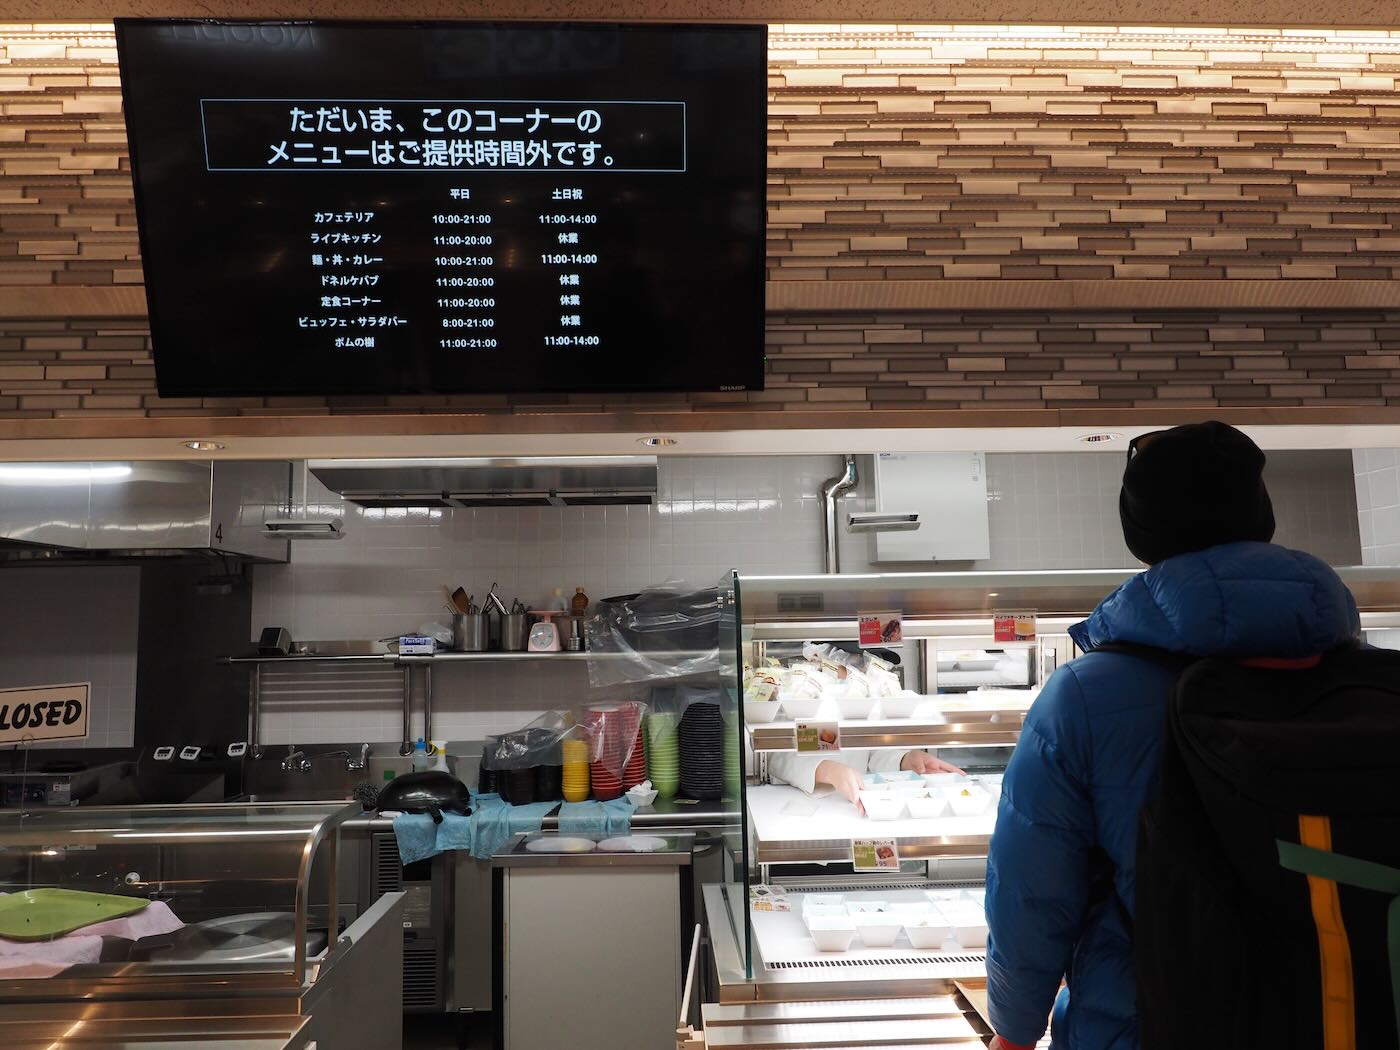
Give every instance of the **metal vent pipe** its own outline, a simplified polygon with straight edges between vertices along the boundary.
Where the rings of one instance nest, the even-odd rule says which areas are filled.
[[[858,475],[854,456],[846,455],[843,473],[824,482],[821,491],[822,507],[824,517],[825,573],[838,575],[840,567],[836,501],[855,488],[858,482]]]

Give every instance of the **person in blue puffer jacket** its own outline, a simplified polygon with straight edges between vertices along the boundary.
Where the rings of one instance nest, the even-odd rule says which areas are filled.
[[[1338,648],[1360,637],[1356,602],[1334,571],[1311,555],[1272,544],[1275,516],[1262,477],[1265,455],[1246,435],[1214,421],[1146,435],[1131,445],[1119,503],[1127,547],[1150,568],[1125,583],[1069,634],[1085,654],[1056,671],[1033,704],[1007,770],[988,862],[986,904],[989,927],[987,965],[990,1017],[998,1050],[1031,1047],[1043,1037],[1053,1006],[1052,1045],[1057,1050],[1137,1050],[1132,929],[1135,894],[1135,852],[1139,813],[1155,787],[1167,705],[1177,675],[1170,667],[1130,653],[1094,651],[1110,643],[1130,643],[1198,657],[1299,658]]]

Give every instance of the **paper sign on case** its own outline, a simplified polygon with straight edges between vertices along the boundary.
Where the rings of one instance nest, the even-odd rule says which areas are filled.
[[[902,645],[902,613],[895,611],[863,613],[859,615],[859,643],[862,648],[867,648]]]
[[[841,750],[839,722],[804,722],[800,721],[795,723],[795,750],[799,753],[833,752]]]
[[[82,683],[0,690],[0,744],[11,744],[45,740],[81,739],[88,735],[90,683]]]
[[[900,863],[897,841],[890,839],[858,839],[852,841],[852,863],[855,871],[899,871]]]
[[[994,615],[994,640],[999,642],[1034,641],[1037,635],[1037,616],[1034,612],[1000,613]]]

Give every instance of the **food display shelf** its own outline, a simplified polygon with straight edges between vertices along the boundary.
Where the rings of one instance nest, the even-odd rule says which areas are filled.
[[[986,686],[1024,687],[1030,684],[1030,665],[1024,660],[1006,660],[999,662],[997,667],[992,669],[967,671],[954,669],[950,670],[938,669],[936,673],[936,680],[939,688],[976,688]]]
[[[824,705],[817,716],[803,721],[838,721],[843,747],[864,749],[945,747],[987,745],[1014,745],[1035,694],[1030,692],[1019,693],[1007,690],[990,694],[971,694],[959,698],[945,697],[929,698],[916,709],[912,717],[900,719],[841,719],[821,717],[836,714],[834,705]],[[795,749],[795,720],[784,719],[767,723],[748,722],[754,751],[791,751]]]
[[[804,894],[788,894],[791,911],[752,911],[752,926],[763,964],[769,969],[800,966],[817,960],[825,966],[914,965],[924,963],[937,968],[938,976],[983,976],[985,972],[985,946],[964,948],[950,937],[939,949],[915,948],[904,933],[899,934],[894,945],[887,947],[864,947],[858,930],[850,948],[841,952],[822,951],[809,933],[802,912]],[[879,889],[844,895],[849,901],[878,900],[888,903],[931,903],[929,895],[922,889],[901,888],[897,889]],[[890,920],[894,925],[901,922],[901,916],[891,914]]]
[[[787,785],[754,785],[747,788],[750,824],[758,864],[850,862],[854,839],[892,839],[897,841],[901,859],[915,860],[949,856],[980,856],[986,853],[997,816],[995,798],[981,815],[970,817],[908,818],[880,822],[863,816],[854,805],[827,788],[810,797]]]

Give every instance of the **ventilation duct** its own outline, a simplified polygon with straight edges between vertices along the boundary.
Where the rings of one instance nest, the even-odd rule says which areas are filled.
[[[452,458],[422,459],[311,460],[308,469],[324,486],[351,502],[367,507],[506,507],[650,504],[657,494],[657,458],[641,456],[600,456],[596,457]]]

